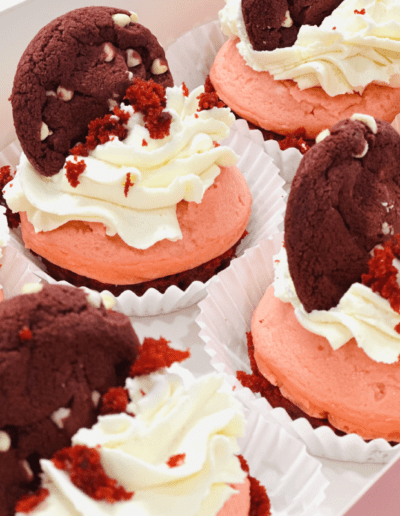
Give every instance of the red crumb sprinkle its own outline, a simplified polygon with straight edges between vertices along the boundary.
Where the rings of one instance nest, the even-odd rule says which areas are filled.
[[[214,107],[222,108],[227,106],[218,96],[211,82],[209,75],[206,78],[204,86],[204,93],[200,94],[197,98],[199,99],[199,107],[197,111],[208,110]]]
[[[362,283],[381,295],[381,296],[389,301],[393,310],[400,313],[400,288],[397,282],[398,269],[392,263],[394,258],[400,258],[400,234],[397,234],[388,241],[384,243],[382,248],[378,248],[374,249],[373,254],[368,263],[369,269],[368,273],[362,275]]]
[[[115,137],[116,137],[123,141],[127,135],[127,129],[123,126],[129,119],[130,115],[116,106],[113,115],[109,114],[106,115],[102,118],[98,118],[90,122],[88,129],[88,133],[84,144],[80,143],[70,150],[70,154],[77,156],[88,156],[88,152],[95,149],[99,144],[103,144]]]
[[[19,332],[19,336],[20,340],[24,341],[33,339],[32,338],[32,331],[27,327],[23,327]]]
[[[134,185],[134,182],[131,182],[130,178],[131,176],[131,174],[129,173],[126,174],[126,179],[124,187],[124,194],[127,198],[130,187]]]
[[[184,96],[188,97],[189,95],[189,90],[184,82],[182,82],[182,88]]]
[[[336,30],[336,26],[332,28],[332,30]]]
[[[116,480],[107,476],[101,464],[100,454],[97,449],[87,447],[83,445],[76,445],[76,446],[65,448],[55,453],[52,459],[53,463],[58,469],[66,471],[69,475],[72,483],[86,494],[96,500],[102,500],[111,503],[119,501],[131,499],[134,493],[126,491],[122,486],[118,486]]]
[[[131,366],[130,373],[131,377],[149,374],[165,367],[169,367],[173,362],[180,362],[186,359],[190,356],[189,350],[181,351],[174,349],[168,346],[169,342],[161,336],[159,340],[148,337],[144,339],[142,346],[139,349],[139,354],[135,363]]]
[[[100,413],[101,415],[112,414],[118,414],[126,411],[129,400],[129,394],[127,390],[122,387],[111,387],[102,397]]]
[[[142,141],[142,146],[148,146],[148,142],[144,139]]]
[[[292,135],[288,135],[283,139],[278,141],[281,150],[285,150],[292,147],[297,148],[303,155],[309,150],[311,146],[304,140],[305,128],[300,128]]]
[[[48,489],[40,488],[34,493],[25,495],[20,498],[15,507],[15,512],[29,513],[35,509],[41,502],[45,500],[49,493]]]
[[[125,99],[129,100],[130,103],[133,107],[135,112],[142,112],[145,126],[148,130],[152,139],[161,139],[170,134],[170,127],[172,118],[170,114],[163,111],[166,106],[166,101],[165,88],[159,84],[155,83],[152,79],[145,81],[136,77],[134,84],[127,89]]]
[[[167,465],[171,468],[178,467],[184,464],[186,455],[185,453],[181,453],[183,454],[178,454],[170,457],[167,462]]]
[[[197,120],[199,117],[199,116],[196,112],[194,116]]]
[[[217,142],[213,141],[213,144],[215,148],[219,147],[221,145]]]
[[[250,505],[249,516],[270,516],[271,512],[270,511],[271,507],[270,505],[270,501],[265,488],[257,479],[249,475],[249,467],[246,461],[243,456],[238,456],[240,461],[242,470],[248,473],[248,477],[250,482]]]
[[[365,8],[361,9],[360,11],[356,9],[354,11],[355,14],[359,14],[363,15],[366,14]]]
[[[65,165],[66,172],[66,176],[68,181],[73,188],[76,188],[80,183],[79,179],[78,179],[81,174],[85,171],[86,167],[85,160],[77,161],[77,156],[75,156],[75,162],[71,161],[67,161]]]

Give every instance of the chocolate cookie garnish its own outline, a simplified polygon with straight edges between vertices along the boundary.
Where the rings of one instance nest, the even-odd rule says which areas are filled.
[[[70,287],[45,285],[39,292],[15,297],[0,304],[0,473],[2,479],[0,489],[0,516],[13,516],[16,499],[38,484],[39,458],[50,457],[57,450],[69,445],[71,438],[79,428],[92,426],[100,409],[100,397],[112,386],[122,385],[138,352],[139,342],[128,318],[122,314],[106,310],[102,303],[90,300],[82,290]]]
[[[290,273],[298,296],[306,311],[327,310],[337,305],[342,296],[354,282],[359,282],[363,273],[368,272],[368,262],[371,250],[377,245],[383,243],[400,230],[400,135],[387,123],[368,116],[355,114],[351,119],[342,121],[320,134],[315,145],[304,155],[292,184],[285,219],[285,245],[287,252]]]
[[[247,34],[254,50],[258,51],[271,50],[278,48],[288,47],[294,44],[297,38],[301,25],[320,25],[324,18],[332,13],[332,12],[343,0],[325,0],[321,1],[315,0],[242,0],[242,12]]]
[[[126,91],[132,84],[135,77],[151,79],[165,87],[173,86],[173,80],[162,48],[153,34],[146,28],[135,21],[135,16],[128,11],[107,7],[88,7],[72,11],[56,19],[40,30],[24,52],[17,69],[11,97],[15,128],[22,147],[30,162],[42,175],[49,176],[56,174],[62,167],[69,150],[78,142],[84,141],[90,121],[108,114],[111,108],[122,101]]]

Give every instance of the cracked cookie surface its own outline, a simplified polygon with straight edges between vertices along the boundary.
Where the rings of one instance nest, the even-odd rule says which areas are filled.
[[[173,85],[173,80],[162,48],[153,34],[146,28],[135,21],[136,16],[128,11],[107,7],[88,7],[72,11],[52,21],[39,32],[27,47],[19,63],[14,81],[11,99],[15,128],[22,147],[29,160],[39,173],[45,176],[52,176],[61,169],[69,150],[78,142],[83,141],[88,129],[89,122],[110,112],[110,108],[123,100],[126,91],[136,77],[151,79],[165,87]]]
[[[359,282],[363,273],[367,272],[370,252],[375,246],[387,240],[400,231],[400,135],[387,123],[366,115],[353,115],[352,119],[339,122],[317,139],[318,143],[307,152],[303,158],[292,184],[285,219],[285,246],[287,251],[289,270],[298,296],[306,311],[327,310],[337,305],[342,296],[354,282]]]

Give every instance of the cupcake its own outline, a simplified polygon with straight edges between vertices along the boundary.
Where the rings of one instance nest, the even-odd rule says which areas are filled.
[[[222,516],[230,514],[269,516],[270,503],[264,487],[248,474],[249,468],[245,459],[239,456],[238,440],[244,433],[245,421],[241,404],[229,391],[223,389],[223,376],[212,374],[194,379],[188,371],[175,364],[167,369],[174,362],[184,360],[190,353],[173,350],[163,338],[159,340],[145,339],[139,351],[139,358],[131,368],[124,387],[110,389],[101,400],[101,415],[90,429],[81,428],[72,439],[72,446],[56,452],[51,460],[40,460],[43,472],[41,488],[33,494],[22,498],[16,505],[16,515],[21,516],[28,511],[33,515],[52,514],[59,512],[84,516],[102,511],[114,511],[119,514],[130,513],[176,515],[174,514]]]
[[[250,251],[235,265],[232,275],[243,278],[235,287],[228,287],[228,275],[219,277],[221,285],[210,291],[210,299],[201,303],[202,315],[199,321],[214,366],[219,370],[237,376],[241,383],[268,400],[264,405],[267,414],[305,442],[310,453],[335,459],[362,462],[387,462],[397,451],[400,440],[400,414],[396,413],[400,393],[399,358],[400,352],[397,269],[398,198],[397,171],[400,148],[399,134],[387,123],[364,115],[354,115],[351,119],[340,122],[317,138],[317,143],[303,158],[292,184],[285,219],[285,239],[283,247],[281,234]],[[214,318],[209,309],[221,295],[221,287],[229,299]],[[225,323],[230,330],[218,329],[222,319]]]
[[[138,339],[127,316],[106,309],[101,297],[70,287],[32,284],[25,286],[25,294],[3,301],[0,305],[0,353],[1,357],[0,378],[1,408],[0,421],[0,516],[13,516],[16,501],[24,494],[37,487],[39,480],[39,458],[50,457],[57,450],[70,445],[70,440],[79,428],[89,426],[95,422],[100,398],[109,388],[123,385],[128,371],[137,356]]]
[[[118,84],[117,93],[95,89],[93,97],[105,96],[108,113],[87,115],[91,119],[86,137],[72,135],[67,141],[65,151],[54,156],[53,147],[58,140],[48,113],[57,101],[62,113],[66,105],[82,96],[78,93],[80,81],[86,84],[87,63],[76,65],[77,80],[67,84],[58,76],[40,87],[38,96],[47,101],[36,109],[37,128],[33,137],[29,128],[17,132],[24,150],[15,179],[6,186],[4,195],[10,209],[21,214],[21,229],[25,245],[42,258],[52,278],[100,290],[106,289],[116,295],[128,289],[140,296],[151,287],[163,292],[173,284],[184,290],[196,280],[204,282],[228,264],[245,232],[251,209],[251,196],[243,176],[235,166],[238,158],[230,149],[219,144],[228,134],[234,118],[229,109],[213,105],[201,87],[190,94],[185,86],[170,87],[169,70],[164,56],[138,59],[133,43],[125,43],[125,33],[135,32],[137,24],[125,13],[114,14],[107,8],[91,8],[89,20],[85,9],[66,14],[62,22],[75,31],[76,17],[83,20],[81,27],[97,18],[99,9],[107,30],[119,37],[114,41],[107,31],[101,41],[98,68],[107,78],[106,68],[122,60],[125,67],[123,77],[128,77],[129,84]],[[17,128],[21,123],[22,96],[25,112],[32,99],[23,95],[23,66],[27,58],[23,57],[17,73],[12,96],[13,110]],[[69,40],[60,42],[55,36],[59,30],[53,22],[36,37],[55,39],[56,51],[63,55],[72,44]],[[33,55],[45,66],[33,41],[27,49],[28,55]],[[69,114],[68,132],[74,125],[80,109]],[[23,139],[29,141],[36,138],[36,155]],[[85,43],[84,49],[91,57],[93,46]],[[132,75],[137,68],[140,72],[136,77]]]
[[[271,3],[248,0],[226,0],[226,6],[220,13],[221,28],[229,39],[218,52],[210,72],[211,81],[219,96],[236,113],[256,126],[273,133],[275,138],[299,136],[312,141],[324,129],[355,113],[363,113],[391,122],[397,114],[400,95],[398,79],[400,46],[394,35],[398,32],[400,20],[396,13],[397,3],[388,0],[382,4],[367,0],[353,0],[322,2],[305,6],[301,3],[291,5],[282,1]]]

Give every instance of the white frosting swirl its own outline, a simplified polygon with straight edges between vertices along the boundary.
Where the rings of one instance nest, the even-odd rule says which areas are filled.
[[[338,305],[328,310],[314,310],[310,313],[306,312],[297,295],[289,272],[286,252],[284,248],[274,257],[275,267],[274,293],[282,302],[289,302],[293,305],[296,317],[301,325],[312,333],[325,337],[335,351],[354,337],[359,345],[373,361],[391,364],[398,361],[400,353],[400,334],[394,329],[400,322],[400,314],[392,309],[389,302],[366,286],[355,282],[342,297]]]
[[[355,92],[362,92],[367,85],[373,82],[399,87],[400,61],[400,0],[344,0],[331,14],[325,18],[319,27],[304,25],[300,28],[296,42],[290,47],[266,51],[254,51],[247,35],[241,9],[241,0],[226,0],[226,6],[220,13],[220,19],[223,32],[231,38],[239,37],[238,50],[248,65],[256,71],[267,71],[277,80],[291,79],[297,83],[301,90],[320,85],[329,96]],[[366,14],[357,14],[359,12],[364,10]]]
[[[1,258],[3,254],[2,251],[2,247],[5,247],[8,243],[10,239],[10,234],[6,216],[5,214],[6,212],[6,208],[2,206],[0,206],[0,256]]]
[[[16,177],[5,189],[5,197],[10,208],[15,212],[25,212],[36,231],[51,231],[72,220],[104,223],[108,236],[117,234],[130,246],[140,249],[146,249],[162,239],[174,241],[183,238],[176,214],[176,204],[183,200],[200,203],[206,190],[212,185],[222,166],[233,166],[239,158],[232,150],[224,146],[215,147],[213,142],[219,142],[228,136],[234,117],[229,108],[216,108],[196,113],[200,103],[197,98],[205,89],[201,86],[186,97],[181,87],[166,88],[167,106],[165,110],[172,116],[170,135],[160,139],[151,139],[141,113],[134,113],[132,106],[120,106],[131,115],[127,124],[128,136],[122,141],[116,137],[104,144],[99,145],[86,157],[78,157],[86,163],[86,169],[79,177],[80,184],[74,188],[68,181],[65,167],[57,174],[49,178],[39,175],[23,155],[19,164]],[[129,172],[132,185],[125,196],[124,188]],[[70,155],[66,160],[74,162],[74,158]],[[142,145],[144,139],[148,145]]]
[[[102,465],[109,476],[114,479],[128,491],[135,491],[131,500],[112,503],[99,502],[86,495],[72,484],[68,475],[55,467],[51,461],[41,460],[44,473],[44,486],[50,490],[50,495],[32,514],[43,516],[56,514],[62,516],[132,516],[215,516],[226,500],[235,492],[228,484],[244,482],[245,477],[236,454],[240,451],[236,440],[244,433],[244,419],[240,403],[229,393],[221,390],[223,382],[222,376],[215,374],[202,377],[185,386],[180,375],[170,372],[183,370],[173,366],[169,372],[152,374],[127,380],[126,385],[131,401],[126,410],[136,415],[121,414],[102,416],[92,428],[79,430],[72,440],[74,445],[81,444],[91,447],[99,447]],[[185,454],[183,465],[171,468],[167,464],[168,458],[178,454]]]

